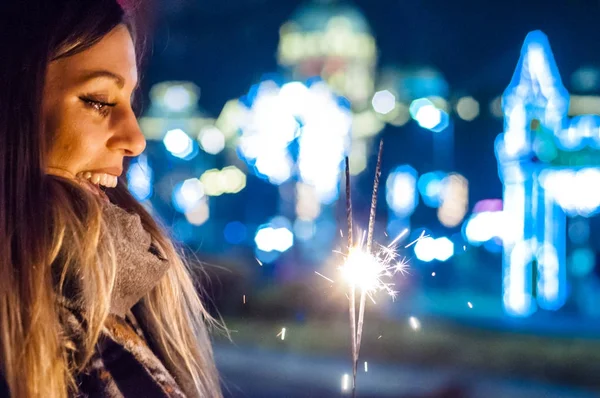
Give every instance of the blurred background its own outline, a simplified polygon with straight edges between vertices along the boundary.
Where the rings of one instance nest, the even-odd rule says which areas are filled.
[[[600,397],[600,222],[600,92],[599,1],[545,1],[317,0],[153,0],[140,9],[148,40],[142,78],[143,104],[139,121],[148,142],[146,151],[132,163],[127,175],[130,189],[185,247],[191,263],[204,263],[202,282],[209,307],[225,321],[231,336],[215,335],[215,353],[227,397],[348,397],[352,375],[348,288],[340,274],[348,231],[346,222],[344,158],[349,155],[355,236],[367,227],[378,145],[384,140],[381,181],[374,234],[377,249],[397,240],[397,261],[408,269],[385,278],[397,294],[394,300],[383,290],[367,300],[357,379],[359,397]]]

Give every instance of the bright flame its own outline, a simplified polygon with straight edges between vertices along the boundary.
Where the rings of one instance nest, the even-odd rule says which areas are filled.
[[[383,290],[394,299],[398,292],[393,289],[394,284],[385,280],[392,277],[398,273],[404,274],[408,265],[405,259],[398,260],[398,254],[396,250],[399,240],[407,233],[404,231],[387,246],[376,244],[379,247],[372,253],[368,253],[363,243],[350,249],[344,263],[340,268],[344,279],[349,285],[363,290],[373,302],[373,294],[379,291]]]

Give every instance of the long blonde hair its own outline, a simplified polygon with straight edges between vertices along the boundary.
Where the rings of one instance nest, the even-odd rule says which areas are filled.
[[[47,138],[43,133],[41,109],[45,72],[52,59],[69,56],[91,46],[119,24],[127,22],[117,0],[10,0],[0,5],[0,54],[5,55],[0,63],[0,204],[0,370],[13,398],[64,398],[77,390],[74,376],[91,356],[108,314],[116,267],[115,252],[103,218],[99,200],[71,180],[45,175]],[[118,187],[108,192],[112,202],[140,215],[143,225],[164,251],[170,262],[170,269],[157,286],[144,297],[136,307],[136,316],[153,331],[152,340],[163,358],[188,379],[200,396],[220,398],[221,394],[206,325],[213,322],[197,293],[192,270],[181,258],[178,250],[147,211],[128,192],[125,180],[121,180]],[[74,361],[70,337],[64,329],[60,299],[63,287],[75,281],[81,285],[77,299],[84,308],[85,334],[76,350],[81,362]]]

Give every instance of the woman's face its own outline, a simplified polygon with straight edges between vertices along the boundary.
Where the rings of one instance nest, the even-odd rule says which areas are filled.
[[[132,39],[127,28],[123,25],[119,25],[92,47],[75,55],[51,62],[47,71],[43,101],[44,133],[50,136],[48,152],[48,173],[70,178],[80,177],[88,179],[93,183],[111,187],[116,186],[116,177],[122,174],[124,157],[138,155],[144,150],[146,143],[131,105],[132,95],[137,84],[136,56]]]

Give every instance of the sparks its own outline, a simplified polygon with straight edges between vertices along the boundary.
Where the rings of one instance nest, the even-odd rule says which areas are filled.
[[[364,365],[364,371],[367,372],[368,372],[368,364],[365,360]]]
[[[361,247],[352,247],[340,269],[343,278],[350,286],[354,286],[362,291],[374,302],[373,295],[379,291],[385,291],[390,297],[395,298],[398,293],[393,289],[394,283],[387,281],[396,274],[406,272],[407,264],[404,260],[397,262],[397,254],[394,250],[387,246],[379,246],[379,250],[371,254]]]
[[[281,335],[281,340],[283,341],[285,339],[286,329],[284,326],[281,331],[278,333],[276,337],[280,337]]]
[[[331,279],[316,271],[315,270],[315,274],[319,275],[320,276],[328,281],[332,283],[335,283],[334,280]]]
[[[243,295],[243,304],[246,304],[246,295]]]
[[[412,316],[409,319],[409,323],[411,328],[416,331],[420,329],[421,328],[421,324],[419,320],[416,317]]]
[[[425,235],[425,231],[423,230],[420,236],[415,240],[406,245],[405,248],[407,248],[419,242],[420,240],[425,238],[429,236],[427,235]]]
[[[254,259],[257,261],[260,266],[263,266],[263,263],[257,258]]]
[[[342,377],[342,381],[341,386],[342,391],[345,392],[349,390],[349,376],[348,374],[344,374]]]
[[[432,275],[434,278],[436,276],[436,272],[432,272],[431,276]]]
[[[472,309],[473,308],[473,304],[470,302],[467,303],[469,308]]]

